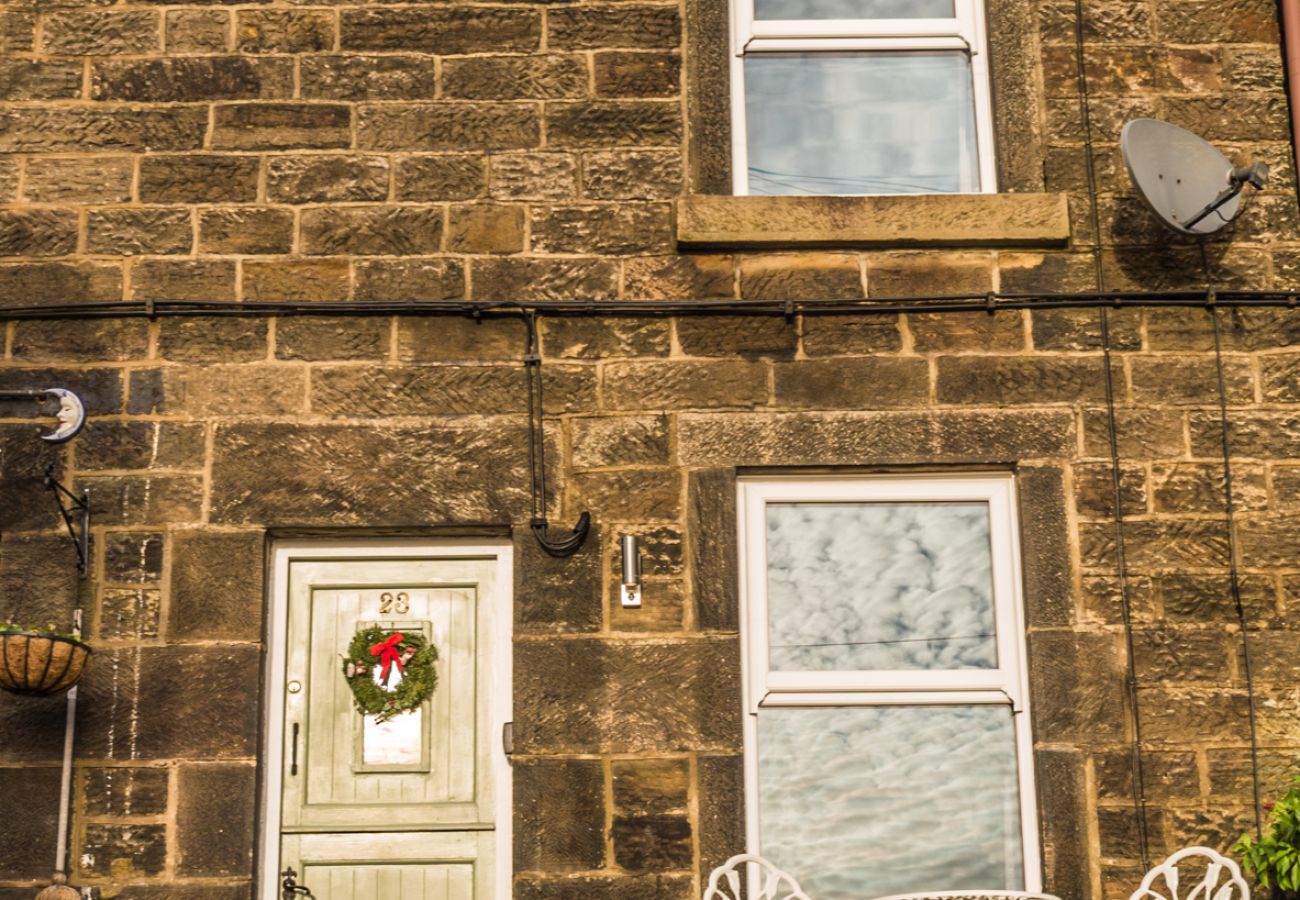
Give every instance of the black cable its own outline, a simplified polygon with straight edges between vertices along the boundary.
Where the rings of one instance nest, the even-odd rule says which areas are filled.
[[[1219,404],[1221,448],[1224,471],[1224,490],[1229,562],[1230,588],[1241,638],[1243,673],[1246,681],[1254,815],[1257,840],[1262,838],[1261,788],[1259,766],[1256,703],[1250,652],[1248,624],[1241,595],[1235,523],[1235,497],[1233,485],[1225,373],[1222,355],[1220,322],[1204,239],[1199,242],[1206,283],[1206,309],[1212,321]]]
[[[544,421],[544,400],[542,380],[540,346],[537,334],[535,312],[530,312],[525,318],[527,340],[524,358],[528,397],[529,459],[531,494],[531,509],[530,528],[535,538],[546,553],[554,557],[563,558],[574,555],[584,544],[590,529],[590,513],[583,511],[571,533],[559,538],[550,537],[546,508],[547,501]]]

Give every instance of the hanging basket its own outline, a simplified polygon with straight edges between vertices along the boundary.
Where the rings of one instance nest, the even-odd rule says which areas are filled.
[[[25,631],[0,632],[0,688],[17,694],[39,696],[52,694],[68,689],[77,683],[83,675],[92,650],[87,644],[69,637]]]

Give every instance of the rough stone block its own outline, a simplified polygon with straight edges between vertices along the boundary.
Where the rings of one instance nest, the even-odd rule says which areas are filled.
[[[1276,44],[1278,40],[1277,12],[1274,6],[1264,0],[1226,0],[1220,3],[1209,0],[1162,0],[1156,7],[1157,21],[1162,37],[1169,42],[1198,44],[1228,42],[1265,43]]]
[[[1228,427],[1230,453],[1236,458],[1284,458],[1300,456],[1300,414],[1285,412],[1254,412],[1236,411],[1229,416]],[[1193,412],[1188,415],[1192,455],[1200,457],[1218,457],[1222,455],[1222,423],[1219,412]]]
[[[89,421],[85,433],[94,437],[82,443],[77,456],[77,468],[85,470],[108,469],[201,468],[204,454],[204,434],[202,425],[193,423],[124,421]]]
[[[410,7],[404,8],[344,10],[341,16],[340,46],[345,50],[378,51],[413,51],[448,55],[482,53],[532,52],[538,49],[541,35],[541,17],[537,10],[500,7]]]
[[[25,767],[0,769],[0,794],[6,798],[6,807],[10,812],[9,820],[0,835],[0,871],[4,871],[6,879],[26,879],[49,878],[49,862],[53,857],[58,815],[57,802],[51,803],[49,798],[59,796],[59,769]]]
[[[531,242],[534,250],[545,253],[568,254],[592,253],[599,254],[645,254],[668,251],[672,248],[671,229],[671,209],[668,204],[636,203],[622,203],[613,205],[594,205],[551,207],[533,207],[531,215]]]
[[[165,47],[168,54],[219,53],[229,49],[231,13],[225,10],[197,9],[180,9],[165,11]]]
[[[1117,447],[1122,457],[1128,459],[1142,459],[1180,457],[1186,453],[1183,415],[1180,411],[1143,408],[1117,410],[1115,418]],[[1110,434],[1109,415],[1105,409],[1085,409],[1083,414],[1084,454],[1091,457],[1110,457]]]
[[[304,360],[349,360],[378,359],[386,356],[389,348],[391,324],[387,318],[377,317],[282,317],[276,321],[276,356],[281,359]]]
[[[131,256],[142,255],[174,255],[190,253],[192,246],[192,224],[189,210],[173,208],[147,208],[143,209],[114,209],[92,210],[87,215],[86,252],[94,254]]]
[[[103,540],[105,551],[102,575],[105,582],[122,584],[157,583],[162,577],[164,535],[160,532],[115,532],[104,536]]]
[[[826,299],[838,298],[855,299],[865,296],[860,265],[855,257],[839,254],[812,253],[795,256],[773,256],[745,257],[740,264],[739,284],[741,296],[747,299],[777,300]]]
[[[357,146],[364,149],[390,151],[463,151],[467,148],[487,150],[504,150],[534,147],[540,143],[540,124],[537,109],[533,103],[476,103],[430,104],[409,103],[398,105],[362,105],[358,109]]]
[[[287,150],[303,148],[324,149],[349,147],[352,141],[351,122],[351,108],[344,105],[276,103],[218,105],[214,109],[211,145],[214,149]]]
[[[1152,471],[1152,489],[1154,508],[1159,512],[1221,512],[1225,510],[1227,499],[1222,464],[1157,464]],[[1263,508],[1268,501],[1263,469],[1237,465],[1233,469],[1233,505],[1237,511]]]
[[[1059,896],[1086,896],[1091,886],[1091,869],[1088,839],[1088,801],[1083,757],[1078,751],[1067,748],[1038,749],[1034,756],[1036,788],[1040,797],[1050,797],[1052,802],[1040,804],[1040,826],[1043,837],[1045,889],[1054,892]]]
[[[807,409],[869,409],[926,406],[929,399],[929,366],[923,359],[900,359],[863,358],[806,360],[774,365],[774,404],[781,407]]]
[[[890,315],[819,315],[803,317],[802,341],[804,353],[809,356],[827,356],[890,353],[898,352],[902,346],[899,317]]]
[[[152,10],[116,11],[80,11],[54,12],[44,20],[42,47],[45,54],[59,56],[99,56],[123,54],[141,55],[155,53],[159,50],[160,31],[158,13]]]
[[[590,50],[620,48],[657,49],[676,49],[681,43],[681,25],[677,8],[670,6],[649,6],[630,4],[556,8],[548,17],[548,46],[555,48]]]
[[[1074,493],[1074,507],[1083,518],[1110,520],[1115,516],[1115,497],[1114,468],[1110,462],[1076,463],[1073,467]],[[1142,515],[1148,511],[1146,470],[1143,466],[1119,464],[1119,486],[1120,507],[1125,516]]]
[[[602,368],[602,402],[606,408],[619,410],[655,410],[758,406],[766,403],[768,394],[768,366],[761,362],[727,360],[717,361],[613,362]]]
[[[164,408],[169,411],[186,413],[193,417],[250,415],[261,416],[301,412],[304,405],[306,374],[305,367],[281,365],[209,365],[205,366],[167,368],[163,380]]]
[[[1035,350],[1064,351],[1096,351],[1102,347],[1101,332],[1101,315],[1097,310],[1033,310],[1030,315],[1032,339]],[[1136,350],[1141,348],[1140,313],[1135,310],[1105,310],[1111,350]]]
[[[583,155],[583,195],[588,198],[606,200],[670,199],[681,192],[683,178],[681,154],[675,151],[596,151]]]
[[[237,50],[242,53],[309,53],[333,49],[334,43],[334,14],[328,10],[313,10],[251,9],[237,12],[236,33]]]
[[[1292,403],[1300,401],[1300,355],[1287,354],[1262,357],[1259,361],[1262,392],[1265,401]]]
[[[543,320],[542,354],[548,358],[608,359],[621,357],[667,356],[670,351],[670,324],[664,319],[609,319],[582,317],[557,317]]]
[[[1070,237],[1065,195],[1057,194],[996,194],[907,195],[866,197],[787,197],[693,195],[678,201],[677,240],[684,247],[834,246],[866,246],[883,243],[890,246],[1063,245]]]
[[[91,816],[113,816],[117,817],[163,815],[167,810],[169,789],[169,772],[167,768],[134,766],[94,768],[85,771],[82,782],[85,794],[85,812]]]
[[[497,200],[562,200],[577,196],[577,165],[574,156],[569,153],[542,153],[493,154],[489,159],[488,194]]]
[[[745,827],[743,758],[736,755],[719,756],[702,754],[697,757],[699,811],[698,818],[701,875],[707,880],[707,875],[731,856],[745,851]]]
[[[537,759],[516,761],[514,765],[515,789],[514,868],[516,872],[538,871],[556,873],[597,869],[604,865],[604,778],[600,760]]]
[[[511,100],[573,98],[586,96],[588,92],[588,74],[586,60],[580,55],[545,54],[525,56],[484,56],[447,59],[443,64],[443,93],[447,98],[474,100]]]
[[[1144,740],[1171,744],[1181,748],[1193,743],[1236,743],[1246,740],[1248,735],[1248,714],[1246,698],[1243,692],[1195,687],[1170,686],[1147,689],[1139,683],[1139,698]],[[1271,734],[1263,721],[1268,715],[1268,711],[1260,715],[1261,735]]]
[[[198,252],[208,254],[287,254],[292,250],[294,219],[292,211],[275,208],[238,208],[228,209],[203,210],[199,212],[199,239]]]
[[[167,524],[200,521],[202,513],[203,489],[201,476],[152,475],[146,474],[137,476],[96,476],[80,479],[80,484],[92,492],[96,524],[104,525],[158,526]]]
[[[474,199],[483,196],[485,189],[485,159],[475,155],[439,155],[435,156],[406,156],[398,160],[394,177],[394,195],[399,200],[421,200],[438,201]]]
[[[1139,405],[1215,405],[1218,400],[1218,384],[1215,360],[1211,357],[1206,358],[1134,357],[1130,367],[1133,398]],[[1254,380],[1249,361],[1241,358],[1225,357],[1224,362],[1224,376],[1229,403],[1250,403],[1254,397]]]
[[[522,325],[509,319],[445,317],[405,317],[398,321],[397,357],[404,362],[428,362],[513,360],[521,362],[524,350],[525,332]]]
[[[691,900],[696,893],[692,877],[685,875],[654,875],[634,876],[626,875],[585,874],[571,877],[551,879],[532,876],[521,876],[515,880],[513,888],[515,900]]]
[[[355,291],[357,300],[436,300],[459,299],[465,297],[465,275],[463,263],[454,259],[414,259],[410,260],[370,260],[357,262]]]
[[[259,162],[256,156],[221,155],[188,155],[184,156],[148,155],[140,160],[139,192],[141,201],[147,203],[181,202],[185,203],[248,202],[256,199]]]
[[[676,520],[680,511],[681,483],[679,474],[672,470],[647,468],[576,473],[571,480],[572,501],[591,513],[598,521],[629,521]]]
[[[514,619],[517,633],[574,633],[599,631],[602,624],[601,528],[594,527],[585,544],[574,556],[561,560],[544,552],[528,528],[517,529],[515,538]]]
[[[1135,570],[1151,570],[1183,565],[1201,567],[1227,565],[1227,537],[1223,522],[1177,519],[1126,522],[1124,532],[1126,563]],[[1115,538],[1113,526],[1109,524],[1086,524],[1079,527],[1081,561],[1084,566],[1112,568],[1114,564]]]
[[[516,644],[516,748],[521,752],[658,752],[697,749],[738,750],[741,742],[738,642],[733,638],[683,641],[607,640],[591,639],[536,641]],[[545,679],[528,676],[536,671],[548,673]]]
[[[0,99],[8,101],[74,99],[80,96],[81,66],[75,63],[51,62],[11,59],[0,60]]]
[[[540,258],[476,259],[471,262],[471,297],[480,300],[557,299],[613,299],[617,293],[618,269],[612,260],[576,257],[548,259]]]
[[[293,63],[287,59],[253,59],[232,56],[97,62],[91,67],[91,95],[93,99],[142,102],[193,102],[219,100],[285,99],[293,96]]]
[[[667,579],[647,576],[643,581],[641,606],[637,608],[622,608],[617,572],[613,572],[608,590],[609,632],[616,634],[677,634],[682,632],[687,602],[684,585],[680,579]]]
[[[912,336],[914,349],[920,353],[941,352],[960,352],[975,349],[985,352],[1017,352],[1024,348],[1025,341],[1022,315],[1014,311],[1003,311],[990,316],[986,313],[909,313],[906,317],[907,326]],[[997,361],[990,361],[990,365],[997,366]]]
[[[1070,403],[1104,399],[1104,372],[1102,358],[1020,357],[944,357],[937,359],[936,396],[940,403],[968,403],[997,406],[1027,404]]]
[[[93,877],[110,877],[123,880],[156,877],[163,875],[167,855],[166,826],[159,824],[122,825],[102,823],[88,823],[84,828],[78,869],[82,874]]]
[[[635,257],[624,262],[625,293],[629,298],[644,299],[701,299],[730,298],[735,296],[735,278],[732,258],[727,256],[696,256]]]
[[[1290,515],[1269,515],[1237,519],[1238,551],[1242,564],[1251,567],[1287,566],[1295,557],[1296,551],[1300,549],[1300,536],[1294,528],[1294,518]]]
[[[914,412],[906,411],[810,413],[683,413],[678,419],[678,462],[686,466],[753,465],[882,465],[898,463],[1004,463],[1009,460],[1069,456],[1074,450],[1073,416],[1067,411],[1024,411],[1002,410],[995,413],[963,411]]]
[[[87,320],[62,322],[56,330],[47,321],[29,320],[15,322],[12,354],[14,359],[26,361],[101,362],[141,359],[148,355],[148,330],[146,322],[126,320]]]
[[[44,204],[75,203],[123,203],[131,200],[133,160],[126,157],[104,156],[66,158],[52,157],[28,159],[23,193],[26,200]]]
[[[168,621],[168,639],[174,641],[256,641],[261,635],[263,595],[263,536],[261,532],[229,533],[175,532],[172,544],[173,560]]]
[[[132,267],[131,294],[136,299],[171,300],[211,300],[232,301],[237,299],[235,284],[236,278],[235,263],[222,260],[176,260],[142,259]]]
[[[64,256],[76,251],[76,211],[69,209],[17,209],[13,210],[0,210],[0,256]]]
[[[1168,621],[1199,624],[1236,621],[1235,600],[1227,574],[1167,574],[1153,577],[1152,585],[1164,616]],[[1247,621],[1258,628],[1277,616],[1277,588],[1270,577],[1248,575],[1239,579],[1239,590]]]
[[[269,159],[267,167],[267,196],[270,201],[284,203],[304,203],[346,201],[382,201],[388,198],[391,163],[383,156],[312,156],[277,156]]]
[[[447,241],[448,251],[462,253],[516,253],[524,249],[524,206],[490,203],[474,203],[470,204],[453,204],[450,208]]]
[[[937,254],[931,253],[892,254],[869,257],[867,268],[867,280],[869,295],[873,298],[892,297],[921,298],[957,295],[985,294],[992,289],[993,256],[986,254]]]
[[[202,148],[207,128],[207,107],[179,106],[164,109],[128,106],[109,108],[55,105],[38,108],[9,109],[0,112],[0,152],[18,152],[39,153],[111,151],[152,152],[195,150]]]
[[[1126,732],[1126,711],[1124,699],[1123,660],[1120,642],[1108,635],[1089,635],[1064,632],[1037,632],[1029,635],[1030,681],[1034,688],[1034,721],[1036,733],[1051,734],[1057,742],[1087,743],[1121,740]]]
[[[453,523],[507,522],[528,506],[528,489],[525,428],[519,415],[503,418],[477,417],[471,422],[433,420],[435,424],[391,427],[380,431],[369,425],[239,424],[221,428],[216,433],[212,479],[211,519],[228,524],[291,521],[307,524],[409,524],[437,520]],[[461,473],[471,468],[481,476],[469,482]]]
[[[655,815],[633,816],[616,815],[611,825],[615,862],[629,872],[657,872],[690,869],[693,858],[693,836],[690,819],[683,815]]]
[[[644,100],[603,100],[599,101],[558,101],[546,104],[546,130],[549,144],[556,147],[624,147],[677,145],[681,141],[682,127],[680,104],[674,101]]]
[[[358,101],[371,99],[408,100],[432,99],[436,92],[435,62],[430,56],[348,55],[305,57],[300,62],[301,93],[304,98]]]
[[[1159,801],[1195,801],[1200,799],[1200,778],[1195,752],[1171,752],[1142,748],[1143,789],[1148,799]],[[1132,801],[1134,776],[1133,765],[1134,760],[1131,749],[1097,752],[1093,757],[1098,799]]]
[[[180,362],[225,363],[261,360],[267,357],[268,325],[265,320],[229,317],[185,317],[161,321],[158,338],[158,354],[162,358]]]
[[[103,593],[94,633],[101,639],[137,641],[158,638],[161,612],[161,592],[152,588],[106,588]]]
[[[251,765],[183,765],[178,770],[177,787],[178,801],[176,815],[176,874],[183,877],[253,877],[253,847],[250,838],[255,832],[256,769]]]
[[[258,261],[247,261],[242,264],[244,297],[248,300],[293,301],[345,300],[349,298],[351,291],[349,262],[345,259],[324,259],[320,260]]]
[[[1160,682],[1186,684],[1208,681],[1219,685],[1233,681],[1229,645],[1233,637],[1220,630],[1202,630],[1183,627],[1139,629],[1134,636],[1136,676],[1144,686]]]
[[[612,97],[659,97],[676,96],[680,90],[681,57],[676,52],[642,52],[610,51],[593,54],[595,87],[598,95]]]

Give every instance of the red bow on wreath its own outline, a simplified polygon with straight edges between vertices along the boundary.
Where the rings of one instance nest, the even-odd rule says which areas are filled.
[[[393,633],[383,641],[370,646],[369,651],[372,655],[380,657],[379,661],[382,666],[381,673],[381,681],[383,685],[387,686],[391,667],[395,664],[399,673],[404,673],[404,668],[401,656],[397,648],[404,639],[403,633]]]

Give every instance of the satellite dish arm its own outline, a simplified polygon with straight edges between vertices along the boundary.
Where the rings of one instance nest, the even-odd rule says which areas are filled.
[[[1229,186],[1203,209],[1182,225],[1185,228],[1190,229],[1238,195],[1247,183],[1258,189],[1262,189],[1267,181],[1269,170],[1266,163],[1256,162],[1248,166],[1234,168],[1229,175]]]

